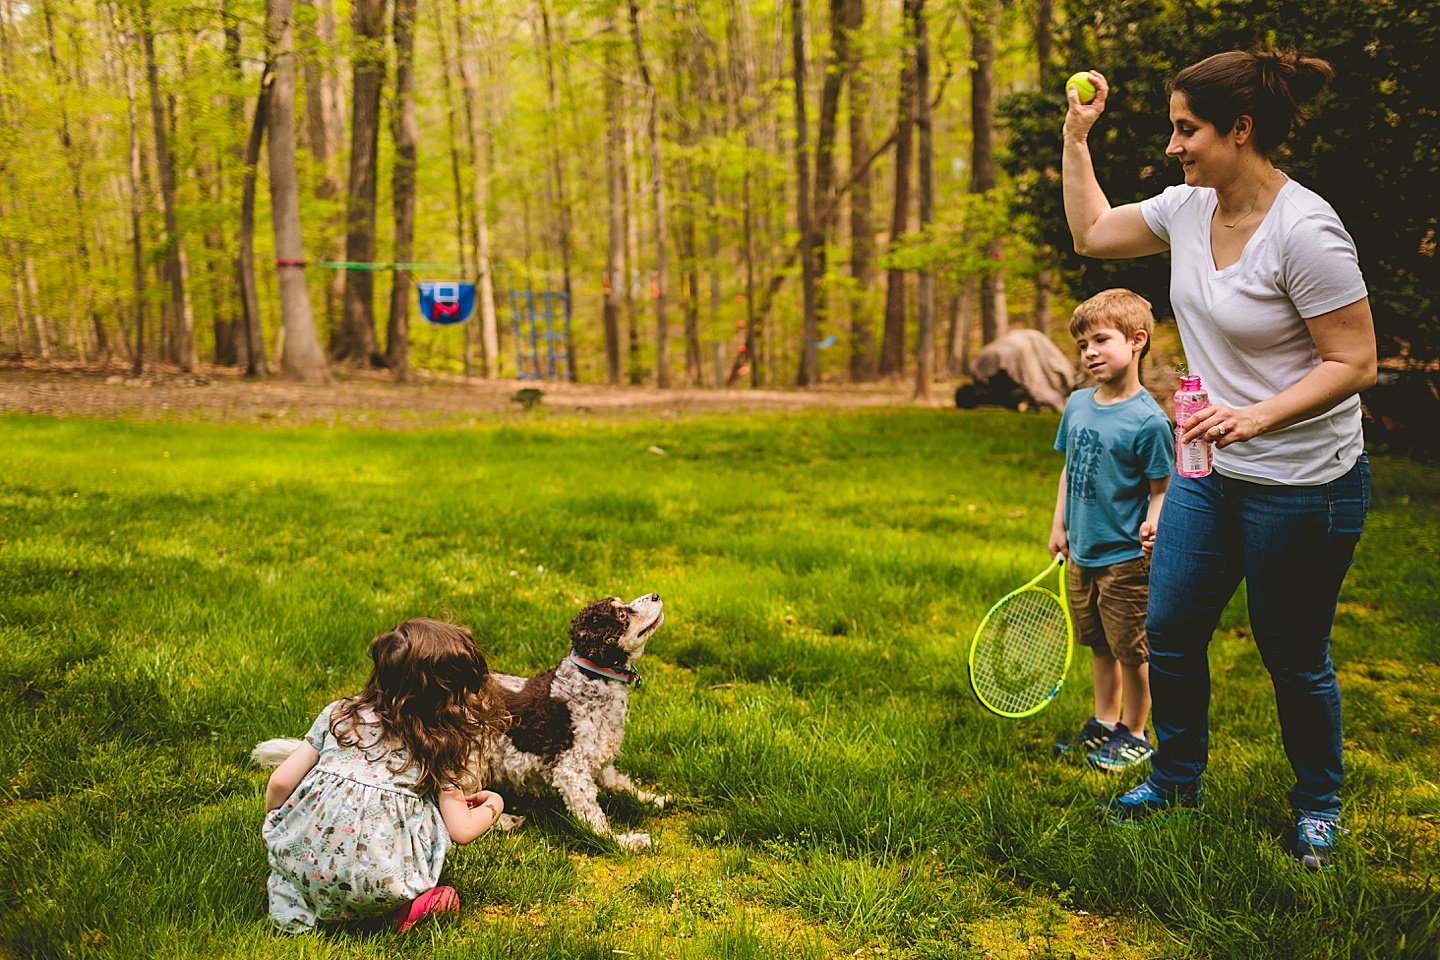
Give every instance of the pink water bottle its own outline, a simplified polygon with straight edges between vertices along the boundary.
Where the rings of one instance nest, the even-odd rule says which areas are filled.
[[[1180,388],[1174,396],[1176,451],[1176,466],[1178,474],[1185,477],[1203,477],[1211,472],[1212,451],[1210,441],[1199,439],[1183,444],[1181,439],[1186,425],[1194,414],[1209,405],[1208,395],[1204,389],[1199,376],[1182,376]]]

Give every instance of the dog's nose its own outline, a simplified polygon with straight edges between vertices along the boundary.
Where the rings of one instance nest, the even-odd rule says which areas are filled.
[[[652,602],[657,602],[661,599],[658,593],[652,593],[646,598]]]

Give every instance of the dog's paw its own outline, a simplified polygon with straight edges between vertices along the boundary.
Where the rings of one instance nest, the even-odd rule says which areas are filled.
[[[636,793],[636,798],[642,802],[652,804],[658,808],[662,809],[668,804],[673,803],[673,798],[668,795],[657,795],[641,790]]]
[[[497,819],[495,825],[496,829],[507,833],[516,829],[523,825],[525,821],[525,817],[502,813]]]
[[[649,848],[651,844],[651,839],[648,833],[627,833],[613,835],[616,842],[624,848],[633,851],[638,851]]]

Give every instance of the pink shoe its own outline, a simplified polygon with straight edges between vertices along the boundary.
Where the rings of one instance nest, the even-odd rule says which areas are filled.
[[[437,886],[427,891],[408,904],[404,904],[389,914],[390,922],[396,931],[404,933],[428,916],[439,914],[458,914],[460,910],[460,900],[455,890],[448,886]]]

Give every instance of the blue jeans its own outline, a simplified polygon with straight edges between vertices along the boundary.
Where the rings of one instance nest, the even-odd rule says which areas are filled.
[[[1370,492],[1369,464],[1363,453],[1349,473],[1325,485],[1272,486],[1231,479],[1214,473],[1202,478],[1173,477],[1165,498],[1152,557],[1146,626],[1151,655],[1149,672],[1157,746],[1150,783],[1164,793],[1197,800],[1207,759],[1210,679],[1207,647],[1222,612],[1242,578],[1246,580],[1251,629],[1274,687],[1283,743],[1297,781],[1288,798],[1296,814],[1335,822],[1339,817],[1343,774],[1341,696],[1329,649],[1330,633],[1342,583],[1363,528]]]

